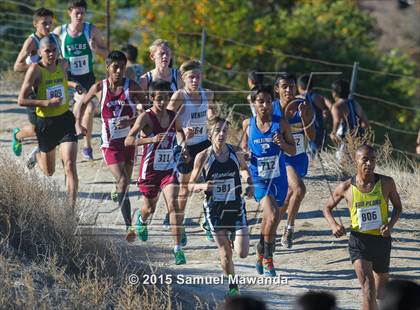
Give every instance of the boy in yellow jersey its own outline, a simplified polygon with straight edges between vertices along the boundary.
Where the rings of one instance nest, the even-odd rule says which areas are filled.
[[[374,149],[370,146],[364,145],[357,149],[356,158],[357,174],[352,178],[339,184],[324,208],[323,212],[332,230],[334,236],[338,238],[345,235],[345,228],[336,222],[331,211],[344,198],[347,202],[351,218],[351,231],[349,241],[349,251],[351,260],[362,288],[363,301],[362,309],[367,310],[378,309],[376,299],[382,298],[382,290],[388,279],[389,275],[390,254],[391,248],[391,232],[402,211],[401,201],[393,179],[390,177],[374,173],[376,157]],[[389,199],[394,207],[390,221],[388,217],[388,205]]]
[[[77,134],[82,134],[86,132],[85,128],[79,126],[76,135],[75,120],[73,113],[69,111],[68,86],[75,88],[79,92],[83,91],[79,83],[72,82],[68,82],[66,72],[66,62],[57,58],[57,46],[55,41],[51,37],[47,36],[40,40],[39,52],[41,57],[39,63],[31,64],[26,73],[25,78],[18,99],[18,104],[21,106],[35,107],[35,112],[37,116],[36,133],[38,141],[39,151],[32,154],[32,161],[39,164],[39,166],[45,175],[50,176],[54,175],[56,158],[55,148],[59,144],[66,178],[66,186],[72,203],[74,203],[77,193],[78,180],[76,168],[77,148]],[[34,99],[30,96],[32,89],[36,89],[36,98]]]

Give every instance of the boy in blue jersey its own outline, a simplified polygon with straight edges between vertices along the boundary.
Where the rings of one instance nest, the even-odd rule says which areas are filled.
[[[288,73],[284,73],[277,78],[275,86],[275,90],[279,96],[281,106],[282,114],[290,125],[293,137],[296,147],[296,154],[291,154],[287,152],[285,158],[288,180],[288,191],[285,204],[288,210],[288,214],[287,225],[282,236],[281,243],[284,247],[291,248],[292,244],[295,219],[301,203],[306,193],[306,188],[302,179],[307,174],[308,164],[308,157],[306,153],[307,143],[310,140],[314,140],[316,133],[314,124],[315,117],[310,104],[303,99],[296,97],[297,93],[296,80],[292,74]]]
[[[265,274],[269,276],[275,276],[276,274],[273,262],[274,243],[277,227],[286,210],[283,206],[286,196],[288,187],[284,153],[295,154],[296,148],[289,124],[284,118],[277,115],[273,115],[272,94],[272,89],[268,86],[259,86],[252,91],[251,98],[256,110],[256,116],[246,120],[243,124],[243,129],[248,138],[248,147],[250,151],[250,168],[255,188],[255,192],[254,197],[261,205],[263,212],[262,217],[260,240],[257,246],[257,256],[256,269],[259,274]]]

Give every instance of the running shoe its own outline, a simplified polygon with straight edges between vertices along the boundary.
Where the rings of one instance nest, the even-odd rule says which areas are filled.
[[[293,243],[293,229],[287,229],[287,226],[284,231],[283,235],[281,239],[281,243],[283,247],[290,249],[292,247]]]
[[[118,202],[118,193],[116,189],[115,189],[111,191],[110,196],[112,201],[114,202]]]
[[[93,160],[93,151],[91,147],[84,147],[82,150],[82,155],[84,159],[89,160]]]
[[[206,238],[208,241],[213,242],[214,242],[214,237],[211,231],[209,230],[205,230]]]
[[[127,231],[127,233],[125,239],[128,242],[134,242],[136,237],[136,235],[135,228],[133,227],[129,227]]]
[[[273,260],[272,257],[270,257],[268,258],[263,260],[264,272],[264,274],[265,276],[274,277],[276,276],[276,272],[273,264]]]
[[[235,297],[240,295],[239,292],[239,288],[237,287],[233,287],[231,288],[230,288],[227,295],[230,297]]]
[[[22,145],[21,141],[20,141],[16,138],[16,134],[21,130],[18,128],[14,128],[12,134],[12,149],[13,151],[16,156],[20,156],[22,152]]]
[[[28,159],[26,165],[28,169],[33,169],[35,166],[37,162],[36,156],[39,151],[39,148],[37,147],[35,147],[31,152],[28,157]]]
[[[262,275],[264,273],[263,262],[263,254],[261,254],[257,253],[257,257],[255,266],[258,274]]]
[[[147,241],[148,239],[148,231],[147,224],[141,223],[139,220],[136,225],[137,234],[139,239],[143,241]]]
[[[210,230],[208,226],[207,222],[205,218],[203,218],[200,224],[200,225],[203,231],[204,230],[206,237],[207,240],[211,242],[214,242],[214,238],[213,235]]]
[[[174,251],[175,263],[177,265],[179,265],[186,264],[186,260],[184,252],[181,250],[177,250],[179,251]]]
[[[164,219],[162,224],[163,224],[165,230],[169,231],[170,229],[170,222],[169,213],[166,213],[166,215]]]
[[[185,227],[182,227],[181,243],[181,244],[183,247],[187,245],[187,236]]]

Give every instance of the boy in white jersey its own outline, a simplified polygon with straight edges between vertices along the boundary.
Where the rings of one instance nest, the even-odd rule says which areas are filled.
[[[186,142],[188,153],[181,153],[175,157],[177,164],[177,170],[179,174],[180,189],[178,203],[179,201],[180,212],[184,213],[186,205],[190,192],[188,188],[195,157],[198,153],[209,147],[211,143],[208,139],[206,124],[208,119],[212,117],[215,113],[215,106],[213,102],[213,92],[209,90],[201,88],[201,63],[196,60],[190,60],[181,65],[180,70],[185,86],[181,89],[174,93],[168,106],[168,110],[174,111],[181,122],[186,138]],[[187,235],[184,235],[185,240]]]
[[[108,52],[101,33],[95,25],[85,22],[84,19],[87,9],[87,4],[85,0],[70,0],[68,3],[68,14],[71,20],[70,24],[65,24],[54,29],[54,33],[60,37],[62,53],[63,57],[69,61],[69,80],[79,82],[88,91],[96,81],[93,70],[93,51],[106,59]],[[95,105],[92,101],[88,106],[84,115],[83,124],[87,130],[87,134],[84,138],[84,146],[82,152],[82,157],[88,160],[93,160],[93,156],[91,143],[92,135],[93,119],[95,111]],[[82,97],[75,93],[75,98],[76,103],[81,102]]]

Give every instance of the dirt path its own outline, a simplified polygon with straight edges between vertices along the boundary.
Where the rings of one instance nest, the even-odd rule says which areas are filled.
[[[358,283],[348,257],[346,237],[338,240],[332,237],[320,210],[329,193],[318,163],[314,162],[310,170],[309,175],[306,180],[307,194],[299,211],[293,248],[287,251],[280,246],[278,237],[275,255],[275,265],[284,282],[287,277],[287,284],[253,284],[241,286],[241,293],[257,296],[264,299],[272,309],[290,309],[296,296],[310,289],[331,291],[336,295],[340,309],[358,309],[360,294]],[[207,241],[198,224],[202,216],[202,197],[196,193],[190,201],[186,212],[187,222],[188,244],[185,250],[188,264],[180,267],[174,265],[171,251],[172,244],[170,235],[161,225],[165,210],[161,200],[153,218],[149,230],[150,237],[147,243],[137,241],[127,247],[144,247],[150,244],[162,250],[155,264],[166,268],[173,281],[177,282],[176,274],[183,276],[205,276],[220,277],[221,272],[216,245]],[[79,154],[77,165],[79,176],[79,195],[81,199],[83,219],[82,228],[93,228],[100,234],[123,234],[123,219],[116,205],[111,201],[109,194],[113,187],[113,180],[100,156],[99,119],[95,119],[94,135],[94,162],[81,161]],[[420,281],[419,235],[419,213],[412,210],[405,210],[401,220],[397,225],[393,235],[394,239],[391,263],[391,278],[401,277]],[[16,94],[6,90],[0,94],[0,148],[11,152],[11,128],[28,123],[24,109],[16,106]],[[236,274],[249,280],[258,279],[254,266],[255,252],[254,246],[258,240],[260,214],[254,201],[248,200],[247,205],[251,236],[251,245],[249,258],[244,259],[234,256]],[[176,284],[180,289],[194,292],[200,296],[217,301],[224,297],[227,285],[198,285]],[[137,210],[142,204],[136,187],[133,183],[130,195],[133,209]],[[37,144],[34,138],[24,143],[22,157],[16,160],[24,160],[27,154]],[[64,188],[64,183],[62,167],[58,159],[56,173],[53,178]],[[340,213],[344,223],[348,224],[348,214],[341,205]],[[281,222],[277,233],[282,232],[285,222]],[[133,174],[133,179],[137,178],[138,170],[137,165]],[[139,256],[139,260],[147,259]]]

